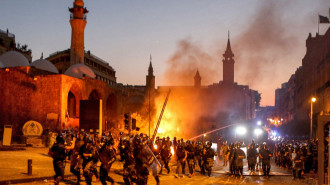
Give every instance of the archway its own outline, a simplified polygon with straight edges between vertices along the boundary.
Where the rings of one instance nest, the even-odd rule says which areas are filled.
[[[112,127],[116,127],[115,122],[117,120],[118,116],[118,102],[116,96],[114,94],[110,94],[107,99],[106,104],[106,129],[108,129]]]
[[[101,99],[101,97],[99,93],[94,89],[90,94],[88,100],[97,100]]]
[[[76,98],[74,94],[70,91],[69,90],[67,104],[67,109],[69,117],[75,117],[77,116],[76,114],[77,112],[76,109],[77,111],[76,106],[77,108],[76,103]]]

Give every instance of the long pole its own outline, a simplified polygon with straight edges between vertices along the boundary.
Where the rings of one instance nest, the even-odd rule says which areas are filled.
[[[310,138],[312,139],[313,134],[312,136],[313,131],[312,133],[313,119],[313,102],[311,99],[311,109],[310,122]]]
[[[150,124],[151,120],[150,115],[150,89],[148,90],[149,98],[149,139],[150,137]]]
[[[330,184],[330,170],[328,170],[328,185]],[[330,148],[328,145],[328,159],[330,159],[329,156],[330,158],[330,152],[329,154],[330,150]],[[330,139],[330,126],[328,126],[328,131],[329,129],[328,133]],[[330,166],[330,160],[328,160],[328,166]],[[328,144],[329,146],[329,143]]]

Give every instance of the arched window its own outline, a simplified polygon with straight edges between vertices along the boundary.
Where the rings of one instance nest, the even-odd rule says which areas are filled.
[[[91,100],[97,100],[101,99],[99,93],[95,90],[93,90],[90,94],[88,99]]]
[[[73,94],[70,90],[68,94],[67,109],[68,113],[70,117],[76,117],[76,99],[74,94]]]

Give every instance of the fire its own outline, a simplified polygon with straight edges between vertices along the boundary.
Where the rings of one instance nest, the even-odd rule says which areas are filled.
[[[174,150],[173,146],[170,147],[172,155],[174,155]]]

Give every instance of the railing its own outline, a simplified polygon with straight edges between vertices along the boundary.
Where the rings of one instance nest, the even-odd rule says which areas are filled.
[[[70,20],[75,19],[82,19],[86,21],[87,21],[87,15],[83,15],[83,17],[78,17],[73,15],[73,13],[71,13],[70,16]]]
[[[4,34],[11,38],[15,38],[15,35],[6,31],[0,29],[0,33]]]

